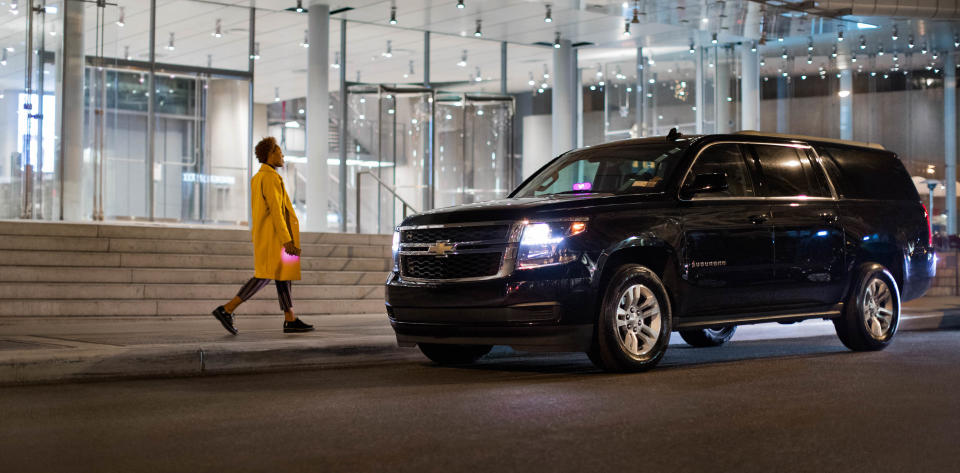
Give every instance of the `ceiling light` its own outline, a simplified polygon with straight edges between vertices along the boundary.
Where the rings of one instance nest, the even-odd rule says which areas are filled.
[[[529,76],[528,85],[531,86],[535,86],[536,84],[535,80],[534,79],[532,71],[530,71]]]
[[[275,87],[275,93],[274,102],[278,102],[280,101],[279,92],[279,87]]]
[[[857,57],[855,54],[851,56],[851,62],[856,63],[857,61]]]
[[[294,11],[298,13],[306,13],[307,9],[303,8],[302,4],[302,0],[297,0],[296,3],[296,7],[288,9]]]
[[[118,13],[118,18],[116,22],[117,27],[124,27],[125,25],[125,18],[124,7],[118,7],[119,12]]]
[[[839,42],[843,42],[844,40],[844,33],[842,29],[839,29],[837,33],[837,41]]]
[[[603,67],[599,62],[596,66],[597,71],[596,74],[597,77],[602,77],[603,75]]]
[[[755,53],[756,51],[757,53],[757,42],[755,41],[751,43],[750,51]]]
[[[717,44],[718,42],[717,33],[712,33],[711,39],[711,43],[713,44]]]
[[[926,55],[928,51],[927,48],[927,43],[925,42],[921,48],[921,53],[922,55]]]
[[[387,40],[386,47],[386,49],[381,55],[386,58],[392,58],[393,54],[392,53],[392,40]]]
[[[553,45],[554,49],[558,49],[561,47],[560,38],[560,32],[556,32],[555,35],[555,39]]]
[[[397,23],[397,10],[396,6],[391,6],[389,23],[392,25],[396,25]]]
[[[932,51],[932,58],[933,60],[937,60],[938,58],[938,54],[935,50],[933,53]]]
[[[955,48],[960,48],[960,35],[956,35],[955,33],[954,38],[954,44]]]
[[[879,56],[883,56],[884,54],[884,50],[882,45],[880,45],[879,47],[878,45],[877,55]]]
[[[212,56],[213,55],[209,54],[207,56],[207,68],[212,68]]]
[[[408,75],[411,76],[415,74],[415,65],[414,60],[411,59],[408,64]]]
[[[782,48],[781,57],[783,59],[787,59],[788,57],[787,49],[786,48]]]
[[[545,23],[550,23],[553,21],[552,16],[551,4],[546,4],[545,8],[546,8],[544,20]]]
[[[124,58],[129,61],[130,59],[131,61],[130,51],[130,47],[128,46],[124,46]]]
[[[463,9],[465,8],[464,1],[465,0],[458,0],[457,7],[459,9]]]
[[[167,44],[166,49],[171,51],[175,50],[175,43],[174,45],[175,36],[173,32],[172,31],[169,35],[168,46]]]
[[[812,64],[813,60],[813,57],[808,55],[807,61],[807,64]]]
[[[2,51],[2,56],[0,56],[0,66],[6,66],[7,64],[7,51],[5,50]]]
[[[481,82],[482,80],[481,71],[478,65],[476,68],[476,73],[474,79],[477,82]]]
[[[545,64],[543,64],[543,78],[545,79],[549,79],[550,77],[548,66]]]
[[[813,51],[814,48],[813,39],[811,36],[808,41],[808,48],[807,46],[808,51]]]
[[[779,34],[777,40],[777,41],[781,43],[785,40],[784,39],[782,35],[783,34]]]
[[[459,61],[455,64],[460,67],[465,67],[467,64],[467,49],[463,50],[462,55],[460,61]]]
[[[301,47],[305,48],[309,48],[308,30],[304,30],[304,35],[303,40],[300,44]]]
[[[15,51],[14,47],[10,46],[8,46],[7,48],[6,46],[6,51],[13,53]]]
[[[260,58],[260,43],[255,41],[254,45],[254,49],[253,53],[250,57],[250,59],[257,60],[261,59]]]
[[[18,13],[18,1],[16,0],[12,0],[9,5],[11,13],[15,15],[19,14]]]
[[[914,39],[913,35],[910,35],[908,39],[908,48],[913,49],[915,46]]]
[[[475,37],[482,37],[481,22],[482,21],[478,19],[477,21],[476,19],[476,28],[474,34]]]
[[[704,25],[705,24],[709,22],[709,19],[705,17],[701,19],[701,21]]]
[[[630,22],[626,21],[625,20],[625,24],[623,34],[624,37],[629,37],[631,36],[630,29]]]
[[[836,58],[838,55],[838,48],[835,46],[833,46],[831,52],[831,56],[832,58]]]
[[[212,34],[212,36],[216,38],[222,38],[221,19],[217,18],[215,24],[215,30]]]
[[[340,53],[341,52],[337,51],[335,53],[335,57],[334,62],[331,64],[331,68],[338,69],[341,67],[340,62]]]
[[[899,59],[897,55],[895,53],[892,57],[892,61],[897,62],[899,61]]]
[[[692,40],[689,46],[689,52],[690,54],[694,54],[695,52],[695,46]]]
[[[766,65],[765,59],[761,58],[759,64],[762,68],[763,67]]]
[[[641,13],[639,10],[637,1],[635,1],[633,10],[632,15],[631,23],[633,23],[638,24],[639,22],[639,18],[638,18]]]
[[[893,25],[892,33],[891,35],[891,39],[895,41],[899,39],[897,27],[896,25]]]

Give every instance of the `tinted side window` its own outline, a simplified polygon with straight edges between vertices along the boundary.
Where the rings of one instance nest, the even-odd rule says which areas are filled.
[[[698,157],[687,180],[686,185],[692,184],[696,174],[725,173],[728,187],[726,191],[705,193],[693,197],[752,197],[756,195],[750,171],[747,166],[739,145],[731,143],[722,143],[707,147]]]
[[[833,178],[834,172],[839,175],[833,181],[845,198],[893,200],[919,200],[919,196],[911,177],[895,154],[879,150],[825,146],[817,150],[824,156],[825,165]],[[836,171],[829,171],[831,167],[835,167]]]
[[[751,145],[755,151],[764,180],[764,195],[771,197],[789,197],[796,196],[829,197],[830,193],[823,182],[818,178],[812,165],[804,150],[789,146],[763,145]]]

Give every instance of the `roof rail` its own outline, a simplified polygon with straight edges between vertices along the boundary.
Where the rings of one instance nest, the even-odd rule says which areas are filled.
[[[764,136],[789,139],[795,139],[799,140],[824,142],[848,145],[852,146],[867,147],[882,150],[886,150],[883,146],[877,143],[860,142],[856,141],[811,136],[762,132],[754,130],[741,130],[734,133],[735,134],[757,136]]]

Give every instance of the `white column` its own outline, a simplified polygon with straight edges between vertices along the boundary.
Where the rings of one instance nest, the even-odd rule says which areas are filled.
[[[731,131],[730,120],[731,116],[730,111],[730,103],[726,99],[731,96],[730,83],[731,67],[733,67],[732,56],[729,49],[725,47],[716,46],[713,48],[715,67],[715,123],[714,133],[728,133]]]
[[[777,81],[777,112],[776,133],[790,133],[789,121],[790,111],[789,83],[788,78],[778,74]]]
[[[552,153],[554,157],[575,147],[577,135],[577,108],[576,103],[577,91],[575,90],[577,81],[575,75],[577,66],[574,51],[569,40],[561,40],[561,48],[554,48],[553,61],[554,87],[552,93]]]
[[[846,140],[853,140],[853,109],[852,104],[853,96],[852,73],[850,69],[841,70],[840,85],[841,95],[839,99],[840,105],[840,138]]]
[[[307,200],[306,205],[307,209],[304,230],[314,232],[325,231],[327,224],[327,208],[331,182],[328,175],[327,154],[328,156],[329,115],[329,5],[314,3],[309,6],[308,19],[308,35],[309,39],[307,81],[307,118],[306,125],[307,147]],[[341,62],[345,65],[347,58],[341,58]]]
[[[945,146],[944,150],[946,191],[947,229],[948,236],[957,234],[957,191],[956,186],[957,128],[956,110],[957,106],[956,91],[956,56],[952,52],[945,56],[944,73],[944,130]]]
[[[695,115],[696,119],[695,128],[697,134],[704,134],[705,106],[705,95],[704,91],[705,87],[704,73],[703,69],[704,65],[704,61],[703,57],[706,49],[696,45],[695,64],[695,101],[696,111]]]
[[[741,52],[741,128],[745,130],[759,130],[759,112],[760,98],[759,75],[759,54],[751,51],[749,46],[743,46]]]
[[[61,78],[58,93],[60,99],[56,117],[59,137],[59,165],[62,188],[62,220],[75,221],[89,218],[87,209],[93,202],[84,202],[83,181],[83,160],[84,92],[83,86],[85,66],[84,49],[84,4],[80,2],[63,2],[62,9],[64,39]]]

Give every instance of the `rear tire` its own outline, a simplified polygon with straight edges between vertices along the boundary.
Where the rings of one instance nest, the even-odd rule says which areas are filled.
[[[461,345],[439,344],[424,344],[422,343],[417,345],[423,354],[436,363],[443,365],[469,364],[476,361],[491,351],[492,345]]]
[[[716,329],[702,329],[682,330],[678,331],[682,339],[688,344],[694,347],[714,347],[719,346],[730,340],[736,331],[736,326],[729,326]]]
[[[636,372],[650,370],[662,359],[668,345],[672,327],[672,311],[667,291],[658,276],[648,268],[634,263],[620,266],[608,282],[597,319],[593,346],[588,354],[591,361],[602,370],[617,372]]]
[[[884,349],[895,336],[899,321],[901,302],[897,283],[888,270],[879,264],[871,264],[862,266],[859,278],[853,287],[844,307],[843,313],[840,317],[833,320],[837,334],[843,344],[848,348],[855,351],[875,351]]]

